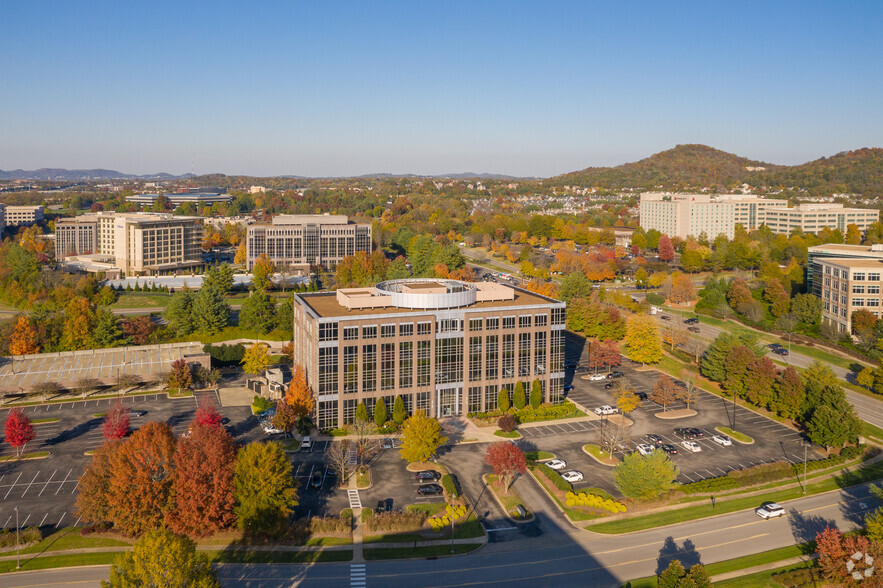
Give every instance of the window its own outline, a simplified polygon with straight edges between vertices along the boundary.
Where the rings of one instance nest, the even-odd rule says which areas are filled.
[[[844,308],[842,308],[840,314],[842,318],[846,318],[847,314],[847,310],[844,306]]]
[[[880,286],[878,285],[869,285],[867,288],[867,293],[870,294],[878,295],[880,292]]]
[[[865,306],[865,300],[861,298],[854,298],[852,302],[852,305],[856,307],[861,307]]]
[[[826,277],[824,281],[824,285],[830,287],[831,283],[831,279]]]
[[[853,285],[853,291],[852,289],[853,294],[864,294],[865,290],[865,289],[864,285]]]
[[[462,382],[463,378],[463,340],[460,336],[450,338],[436,340],[435,359],[435,367],[436,371],[435,378],[437,384],[442,384],[456,382]]]
[[[478,381],[482,379],[482,338],[479,336],[469,338],[469,381]]]
[[[824,310],[826,311],[830,311],[830,302],[826,301],[824,303]]]
[[[496,379],[498,376],[498,363],[499,359],[498,340],[498,335],[490,335],[486,337],[485,366],[485,379]]]
[[[319,394],[331,393],[337,391],[338,349],[335,347],[319,348]]]
[[[457,319],[440,319],[437,323],[437,333],[456,332],[462,330],[461,320]]]
[[[429,385],[431,381],[431,341],[417,341],[417,386],[423,386]]]
[[[389,390],[395,387],[395,343],[385,343],[381,345],[381,364],[380,368],[381,380],[381,390]]]
[[[358,346],[345,346],[343,352],[344,389],[344,394],[354,393],[358,392]]]
[[[852,279],[855,281],[864,281],[866,276],[864,272],[860,272],[858,273],[854,273]]]
[[[416,396],[416,410],[423,410],[428,416],[432,416],[431,409],[431,394],[430,390],[425,392],[418,392]]]
[[[878,307],[879,305],[879,299],[870,299],[868,300],[867,301],[867,306],[872,307]]]
[[[399,325],[399,337],[408,337],[413,336],[414,330],[414,323],[403,323]]]
[[[344,402],[344,412],[343,416],[344,424],[352,424],[355,419],[355,414],[357,407],[358,403],[358,399],[345,399]]]
[[[481,412],[481,394],[482,390],[480,386],[478,387],[470,387],[468,390],[468,413]]]
[[[848,282],[844,281],[841,284],[841,291],[846,292],[848,291]]]
[[[515,317],[513,316],[509,316],[507,317],[503,317],[503,323],[502,321],[503,329],[514,329],[515,327]]]
[[[535,326],[539,327],[543,327],[547,325],[547,318],[548,318],[546,314],[539,314],[534,316],[534,322]]]
[[[869,273],[868,276],[868,280],[871,281],[880,281],[880,273]]]
[[[537,332],[534,336],[534,364],[535,374],[542,375],[546,373],[546,355],[547,351],[546,332]]]
[[[492,385],[488,385],[490,386],[485,386],[485,411],[489,411],[496,410],[498,406],[498,388]]]
[[[377,347],[374,343],[369,345],[363,345],[362,350],[362,392],[372,392],[376,390],[377,382]]]
[[[409,341],[399,343],[399,384],[400,388],[411,388],[413,381],[413,343]]]
[[[837,315],[839,311],[839,307],[836,303],[832,305],[832,310],[833,314]]]
[[[530,375],[530,371],[531,359],[530,355],[531,341],[531,333],[519,333],[519,361],[518,365],[519,369],[519,376],[526,376]]]
[[[551,332],[550,365],[550,372],[554,373],[563,371],[564,353],[564,334],[563,330],[557,330]]]
[[[337,408],[338,404],[336,400],[330,401],[322,401],[318,402],[318,407],[317,414],[318,420],[317,425],[320,430],[335,428],[337,425]]]
[[[319,341],[332,341],[338,339],[338,322],[333,322],[329,323],[319,323]]]
[[[432,322],[421,322],[417,324],[417,335],[427,335],[431,333],[431,328]]]
[[[483,326],[483,319],[479,318],[475,318],[473,319],[469,319],[469,331],[481,331]]]
[[[565,308],[552,308],[551,311],[551,325],[560,325],[564,324],[565,318]]]
[[[487,330],[495,330],[499,329],[499,323],[500,319],[495,317],[493,318],[486,318],[486,326]]]
[[[532,323],[532,317],[529,315],[520,315],[519,318],[519,328],[523,329],[526,328],[530,328]]]
[[[515,351],[515,338],[514,334],[503,335],[502,346],[502,377],[506,378],[510,378],[514,377]]]
[[[847,303],[847,297],[844,295],[843,294],[840,298],[840,303],[844,305],[848,304]]]
[[[377,326],[376,325],[372,326],[366,326],[362,327],[362,337],[365,339],[373,339],[377,337]]]
[[[345,341],[354,340],[358,338],[358,327],[343,327],[343,337]]]
[[[549,383],[549,402],[556,403],[563,401],[563,378],[552,378]]]
[[[387,325],[381,325],[381,338],[390,338],[395,336],[396,324],[389,324]]]

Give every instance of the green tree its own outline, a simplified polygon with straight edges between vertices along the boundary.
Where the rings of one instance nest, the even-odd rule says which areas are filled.
[[[230,308],[223,295],[216,287],[202,288],[194,298],[192,310],[193,321],[197,332],[209,334],[218,333],[226,327],[230,312]]]
[[[401,426],[408,417],[407,411],[405,409],[404,402],[401,396],[397,396],[394,402],[392,419],[397,425]]]
[[[436,419],[427,417],[422,410],[417,410],[413,415],[405,421],[402,434],[402,446],[400,450],[401,457],[411,463],[428,461],[431,457],[435,455],[439,447],[447,441],[447,437],[441,435],[441,425]]]
[[[510,406],[510,398],[508,390],[505,387],[500,389],[498,393],[498,407],[500,411],[505,412],[509,410]]]
[[[682,580],[686,574],[686,571],[680,561],[674,558],[658,577],[657,582],[657,586],[660,588],[680,588]]]
[[[812,325],[816,324],[820,321],[821,317],[823,303],[821,299],[812,294],[798,294],[793,299],[791,305],[791,311],[798,317],[800,321],[808,325]]]
[[[534,380],[534,381],[531,387],[530,400],[530,404],[535,410],[539,408],[542,403],[542,385],[538,380]]]
[[[276,305],[272,299],[265,290],[256,290],[251,293],[249,297],[244,300],[242,304],[239,316],[239,324],[242,328],[254,331],[263,334],[269,333],[277,325]],[[293,329],[293,324],[289,329]]]
[[[202,288],[210,287],[214,287],[224,296],[228,295],[232,290],[233,286],[233,268],[228,264],[224,263],[218,265],[210,266],[206,271],[203,277]]]
[[[292,466],[284,451],[277,442],[249,443],[239,450],[235,467],[234,482],[236,503],[235,512],[238,518],[238,527],[248,535],[279,537],[287,531],[289,518],[297,504],[297,486],[292,473]]]
[[[100,309],[95,312],[95,324],[93,332],[93,337],[98,347],[113,347],[117,345],[123,337],[123,333],[114,314],[108,310]]]
[[[105,588],[176,587],[201,588],[212,588],[220,586],[205,555],[197,553],[194,541],[166,530],[158,529],[147,532],[135,543],[132,551],[120,553],[111,568],[109,581],[102,581],[101,585]]]
[[[355,412],[355,420],[358,422],[364,423],[369,421],[369,415],[366,404],[362,401],[360,401]]]
[[[289,334],[289,339],[293,331],[293,296],[290,296],[278,304],[276,312],[275,327],[284,333]]]
[[[627,320],[625,337],[624,341],[626,354],[631,360],[644,364],[651,363],[658,363],[662,358],[662,345],[657,324],[651,315],[631,315]]]
[[[681,255],[681,265],[686,272],[694,273],[701,270],[704,263],[701,254],[696,249],[688,249]]]
[[[808,437],[812,442],[827,448],[844,446],[846,442],[855,442],[863,429],[862,423],[855,414],[854,410],[849,404],[844,405],[822,405],[813,412],[812,417],[806,424]]]
[[[513,395],[513,405],[516,410],[522,410],[526,405],[527,401],[523,384],[520,381],[516,383],[515,388]]]
[[[562,280],[558,298],[569,303],[573,298],[588,298],[592,295],[593,285],[580,270],[568,275]]]
[[[374,408],[374,416],[373,414],[374,421],[377,427],[383,427],[388,419],[388,411],[384,400],[381,396],[377,401]]]
[[[700,372],[707,378],[717,382],[723,382],[727,375],[727,358],[729,354],[735,347],[742,346],[750,350],[757,357],[765,355],[766,351],[758,345],[755,338],[750,334],[736,335],[723,330],[706,350],[700,363]]]
[[[185,286],[181,291],[175,293],[169,302],[164,315],[169,324],[169,328],[179,337],[188,335],[195,331],[195,327],[193,316],[193,312],[194,292]]]
[[[619,490],[626,496],[643,500],[651,499],[676,486],[675,481],[679,473],[678,467],[663,451],[653,451],[648,457],[635,452],[625,455],[623,461],[617,465],[614,471],[614,479]]]

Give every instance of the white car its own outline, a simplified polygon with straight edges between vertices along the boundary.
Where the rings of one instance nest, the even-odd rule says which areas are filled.
[[[587,379],[591,381],[602,381],[607,379],[606,374],[590,374]]]
[[[572,483],[582,481],[584,477],[582,473],[577,471],[571,470],[561,474],[562,478],[568,482]]]
[[[263,431],[267,434],[278,434],[283,433],[283,431],[274,427],[271,423],[267,423],[262,426]]]
[[[724,435],[712,435],[712,440],[722,446],[732,446],[732,441],[728,436]]]
[[[693,441],[683,441],[681,444],[684,448],[692,452],[701,452],[701,446],[697,443]]]
[[[595,414],[600,415],[612,415],[617,413],[618,409],[609,405],[604,405],[594,409]]]
[[[638,444],[636,448],[640,455],[645,456],[649,456],[655,449],[655,447],[648,444]]]
[[[553,459],[549,461],[543,463],[554,470],[563,470],[566,466],[566,461],[559,459]]]
[[[786,512],[783,506],[776,503],[769,503],[763,505],[755,511],[758,516],[764,519],[766,519],[785,516]]]

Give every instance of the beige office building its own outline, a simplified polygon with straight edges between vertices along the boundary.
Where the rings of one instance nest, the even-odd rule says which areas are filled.
[[[303,366],[316,397],[316,424],[323,430],[353,422],[357,405],[364,400],[371,415],[378,399],[382,397],[390,413],[397,396],[401,396],[409,415],[418,409],[438,418],[496,409],[499,391],[504,387],[511,393],[520,380],[528,396],[534,380],[541,382],[544,401],[559,402],[563,396],[565,303],[520,289],[493,283],[474,283],[435,279],[404,279],[380,283],[371,288],[340,289],[334,293],[296,294],[294,301],[294,363]]]
[[[98,268],[114,267],[126,276],[167,274],[201,265],[202,221],[200,217],[184,217],[161,213],[124,213],[100,212],[68,219],[60,219],[56,224],[56,258],[60,260],[73,256],[86,257],[77,261],[92,262]]]
[[[822,322],[836,326],[840,333],[851,333],[851,314],[858,309],[866,309],[879,318],[881,314],[881,277],[883,273],[883,259],[833,258],[824,258],[816,260],[816,294],[820,296],[823,302]]]
[[[871,224],[879,220],[879,210],[844,208],[842,204],[820,203],[805,203],[792,208],[785,208],[767,211],[765,223],[775,234],[790,234],[792,230],[799,229],[806,233],[817,233],[824,228],[837,229],[845,233],[849,225],[855,224],[862,233],[867,230]]]
[[[341,259],[358,251],[370,252],[372,248],[372,227],[370,223],[353,223],[345,215],[279,215],[272,218],[272,223],[249,224],[247,231],[247,269],[252,270],[256,259],[265,252],[278,267],[284,266],[296,273],[308,274],[311,266],[322,265],[333,270]]]
[[[704,233],[711,241],[721,234],[731,239],[735,236],[735,225],[740,224],[747,230],[754,230],[764,224],[768,211],[787,207],[787,201],[758,198],[749,196],[728,194],[723,195],[662,193],[642,193],[639,204],[640,224],[645,230],[654,229],[671,237],[675,236],[685,239],[689,236],[698,237]]]
[[[20,206],[6,205],[3,213],[5,226],[25,226],[44,221],[44,208],[42,205],[32,206]]]

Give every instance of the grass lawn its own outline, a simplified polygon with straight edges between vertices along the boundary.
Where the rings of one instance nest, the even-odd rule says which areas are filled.
[[[254,339],[272,341],[287,341],[291,339],[291,333],[274,330],[265,334],[243,329],[237,326],[227,326],[224,330],[219,333],[213,335],[209,335],[202,333],[195,333],[188,336],[172,339],[169,343],[182,342],[189,342],[216,343],[236,339]]]
[[[363,536],[363,543],[404,543],[425,541],[429,540],[418,533],[406,532],[401,533],[388,533]]]
[[[504,493],[502,489],[498,485],[499,476],[492,474],[486,474],[483,478],[500,503],[502,504],[506,513],[511,515],[517,506],[521,505],[526,508],[530,516],[530,511],[524,502],[514,489],[514,485],[510,487],[507,493]]]
[[[585,521],[597,519],[598,515],[591,514],[578,510],[570,508],[565,505],[561,501],[552,490],[555,486],[546,477],[543,473],[531,468],[530,473],[540,484],[549,496],[557,503],[559,507],[571,521]]]
[[[549,452],[540,450],[532,451],[525,452],[525,456],[527,460],[534,461],[547,460],[554,459],[555,455]]]
[[[39,542],[22,550],[21,554],[37,554],[45,552],[73,549],[122,546],[131,545],[132,542],[94,534],[85,536],[80,535],[80,528],[64,528],[48,536]],[[0,550],[5,553],[11,553],[15,550],[14,545]]]
[[[19,456],[8,456],[0,457],[0,462],[6,462],[23,460],[40,459],[48,457],[51,453],[47,451],[42,451],[40,452],[35,452],[23,454]]]
[[[369,468],[364,468],[357,472],[357,481],[356,481],[358,489],[368,489],[371,485],[371,472]]]
[[[112,563],[119,554],[112,552],[94,553],[72,554],[49,556],[38,556],[22,557],[21,562],[21,571],[38,570],[62,567],[97,565],[107,565]],[[16,560],[0,561],[0,573],[14,572],[16,567]]]
[[[282,447],[285,451],[294,452],[298,451],[300,447],[300,441],[296,439],[288,439],[281,442]]]
[[[398,559],[415,558],[436,557],[440,556],[451,555],[451,546],[424,546],[426,547],[406,548],[367,548],[363,550],[365,560]],[[477,542],[476,544],[456,544],[453,546],[454,550],[454,554],[462,554],[471,552],[482,546]]]
[[[587,444],[582,447],[583,450],[596,460],[606,465],[614,466],[621,461],[607,452],[602,450],[598,445],[592,444]]]
[[[35,419],[31,421],[31,424],[34,425],[47,424],[59,422],[62,419],[58,418],[41,418],[39,419]]]
[[[354,542],[351,537],[315,537],[306,541],[305,546],[331,546],[350,545]]]
[[[494,432],[494,435],[500,437],[510,439],[521,438],[521,434],[516,431],[504,432],[499,430]]]
[[[879,479],[883,474],[883,463],[877,463],[836,477],[808,484],[806,494],[802,493],[799,487],[779,490],[759,495],[723,501],[718,499],[715,507],[706,502],[698,504],[692,503],[687,507],[681,509],[650,514],[622,520],[599,523],[587,528],[593,532],[615,534],[637,531],[679,523],[737,511],[755,508],[765,501],[781,502],[843,488]]]
[[[108,309],[133,309],[142,308],[160,311],[164,310],[172,298],[172,294],[158,293],[125,292],[120,294],[116,302],[110,305]]]
[[[785,566],[778,568],[714,583],[716,587],[731,588],[780,588],[783,585],[773,580],[771,576],[784,572],[810,567],[812,567],[813,562],[805,562],[800,564]]]
[[[413,511],[421,511],[426,513],[427,517],[431,517],[446,509],[447,504],[443,502],[441,503],[431,503],[413,504],[408,506],[406,510]]]
[[[754,442],[753,438],[743,433],[734,430],[728,427],[722,426],[718,426],[716,430],[730,437],[738,442],[746,444],[753,444]]]

